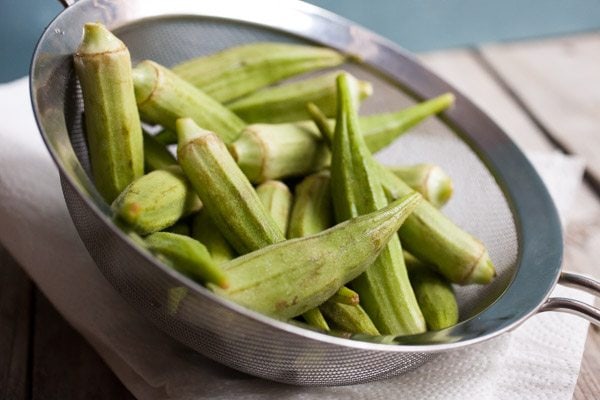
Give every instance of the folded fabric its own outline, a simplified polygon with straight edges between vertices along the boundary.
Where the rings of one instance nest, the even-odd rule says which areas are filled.
[[[387,399],[392,398],[463,399],[467,398],[490,399],[534,398],[570,399],[576,382],[588,326],[584,320],[566,314],[550,313],[533,317],[511,333],[481,344],[443,354],[419,369],[401,376],[377,382],[346,387],[312,388],[296,387],[270,382],[243,374],[213,362],[180,344],[158,330],[131,308],[103,277],[86,251],[72,223],[61,192],[58,173],[43,143],[33,119],[26,80],[22,79],[0,87],[0,240],[59,311],[95,348],[135,396],[144,399],[231,399]],[[542,154],[530,157],[543,175],[554,177],[546,182],[561,211],[568,211],[574,193],[582,175],[582,162],[559,154]],[[573,295],[569,289],[557,288],[556,295]],[[579,294],[577,298],[587,301],[590,297]],[[561,190],[567,185],[574,190]]]

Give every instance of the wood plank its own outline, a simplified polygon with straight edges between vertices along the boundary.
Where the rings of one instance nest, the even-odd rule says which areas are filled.
[[[31,305],[31,284],[26,275],[6,250],[0,244],[0,375],[0,399],[26,399],[28,395],[28,365]]]
[[[505,45],[491,45],[483,47],[481,51],[484,57],[522,100],[536,117],[547,129],[552,138],[570,153],[583,156],[586,160],[589,172],[597,189],[600,190],[600,84],[600,34],[594,33],[557,39],[521,42]]]
[[[41,292],[36,291],[35,298],[35,327],[33,351],[32,390],[32,399],[90,400],[99,399],[133,399],[133,397],[111,371],[88,343],[62,318]]]
[[[490,72],[473,51],[465,50],[453,50],[422,55],[421,59],[436,72],[458,88],[492,117],[506,132],[513,140],[525,150],[546,151],[555,149],[553,142],[546,137],[536,124],[510,95],[502,84],[492,78]],[[595,192],[588,185],[584,185],[576,196],[575,205],[569,213],[569,222],[565,232],[565,250],[564,269],[587,274],[600,278],[597,263],[600,258],[600,202]],[[600,390],[600,330],[594,328],[589,331],[579,377],[574,397],[579,400],[596,399]]]

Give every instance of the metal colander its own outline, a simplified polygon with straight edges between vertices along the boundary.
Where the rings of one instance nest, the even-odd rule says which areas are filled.
[[[561,230],[556,210],[542,182],[525,157],[496,124],[459,93],[394,44],[350,22],[314,6],[294,1],[238,1],[134,0],[122,1],[82,0],[70,6],[52,22],[40,40],[31,65],[31,94],[35,115],[43,137],[60,171],[65,198],[74,222],[85,245],[108,281],[138,310],[162,330],[193,349],[217,361],[250,374],[282,382],[307,385],[335,385],[365,382],[407,372],[424,364],[437,353],[480,342],[512,329],[536,312],[562,308],[600,322],[600,310],[569,299],[547,299],[559,277],[562,252]],[[111,210],[95,189],[89,175],[89,165],[82,123],[83,102],[71,60],[80,40],[84,22],[100,21],[114,31],[129,47],[134,63],[147,58],[168,66],[196,56],[207,54],[235,45],[257,41],[271,41],[322,44],[359,56],[363,63],[346,65],[347,70],[374,83],[374,96],[366,101],[361,110],[363,114],[396,110],[419,100],[451,91],[457,95],[456,105],[439,119],[433,119],[397,141],[377,156],[389,165],[428,161],[441,165],[454,178],[456,194],[444,211],[456,222],[486,243],[499,275],[489,286],[456,287],[462,322],[450,329],[407,337],[372,336],[337,337],[265,317],[219,297],[167,267],[137,246],[111,222]],[[562,279],[599,295],[599,283],[576,275],[562,273]],[[177,287],[187,288],[187,295],[175,314],[169,309],[168,292]]]

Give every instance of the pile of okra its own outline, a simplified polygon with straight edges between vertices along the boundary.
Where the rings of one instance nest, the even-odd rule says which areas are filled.
[[[431,164],[385,167],[372,156],[419,122],[452,106],[455,97],[449,93],[391,113],[358,116],[358,104],[373,93],[372,85],[341,70],[280,83],[293,76],[332,67],[342,68],[350,56],[322,47],[279,43],[252,43],[190,60],[169,68],[147,59],[133,67],[126,45],[101,24],[89,23],[84,26],[83,38],[73,60],[83,93],[86,133],[93,179],[100,195],[111,205],[115,221],[124,230],[141,238],[142,245],[162,262],[225,298],[277,319],[303,321],[319,330],[374,335],[409,335],[456,325],[459,315],[452,284],[487,284],[496,274],[485,245],[444,216],[440,209],[452,194],[452,181],[440,167]],[[186,296],[186,289],[170,292],[172,313]],[[159,133],[149,134],[143,127],[153,125],[163,127]],[[176,158],[167,145],[177,144]]]

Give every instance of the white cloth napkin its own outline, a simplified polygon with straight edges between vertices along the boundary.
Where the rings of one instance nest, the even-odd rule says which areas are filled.
[[[588,325],[584,320],[566,314],[550,313],[535,316],[514,331],[489,342],[444,354],[413,372],[383,381],[346,387],[324,388],[306,388],[283,385],[244,375],[213,362],[179,344],[155,328],[133,310],[105,280],[86,251],[75,230],[65,205],[57,172],[40,137],[32,115],[26,79],[0,86],[0,240],[64,317],[87,338],[132,393],[142,399],[203,399],[207,398],[272,399],[389,399],[393,398],[426,399],[570,399],[576,383]],[[556,190],[581,182],[582,162],[557,154],[532,156],[543,176],[554,177],[547,182],[561,212],[568,209],[573,198],[565,197],[576,190]],[[576,295],[570,289],[558,288],[555,295]],[[589,296],[577,295],[581,300],[588,301]]]

